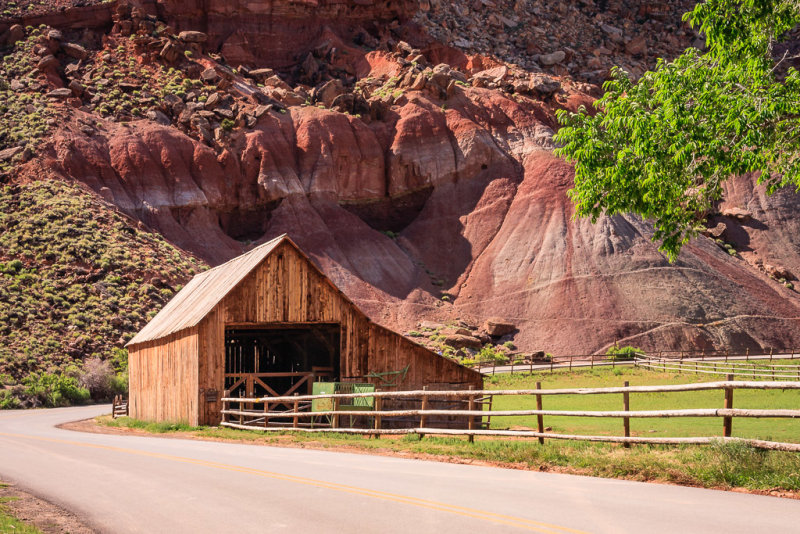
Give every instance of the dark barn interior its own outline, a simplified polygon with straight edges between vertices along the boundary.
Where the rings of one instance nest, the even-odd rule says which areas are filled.
[[[335,324],[282,325],[278,326],[270,325],[227,328],[225,334],[225,389],[230,391],[232,396],[286,396],[294,393],[310,394],[313,382],[320,378],[329,381],[339,380],[340,326]]]

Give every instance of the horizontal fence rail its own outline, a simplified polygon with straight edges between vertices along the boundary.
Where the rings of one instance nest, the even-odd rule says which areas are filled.
[[[676,371],[680,373],[695,374],[731,375],[752,378],[765,378],[789,380],[800,380],[800,365],[763,363],[737,362],[721,362],[721,363],[657,359],[637,359],[635,365],[642,368],[660,371]]]
[[[552,356],[548,358],[537,358],[532,355],[509,355],[507,360],[488,359],[475,362],[473,368],[485,374],[512,373],[517,372],[552,371],[566,368],[570,370],[574,367],[583,367],[627,365],[635,365],[634,357],[627,358],[623,355],[591,354]],[[635,359],[644,358],[649,359],[691,361],[722,360],[726,361],[733,360],[800,359],[800,349],[772,349],[762,352],[756,351],[752,352],[748,349],[743,352],[717,351],[652,351],[648,353],[640,352],[635,355]]]
[[[800,452],[800,443],[785,443],[751,439],[731,438],[733,418],[800,418],[800,409],[755,409],[733,408],[733,391],[738,390],[800,390],[800,381],[735,381],[729,373],[728,380],[704,383],[648,386],[630,386],[627,382],[621,387],[542,389],[539,382],[536,389],[508,390],[470,390],[440,391],[426,390],[249,398],[231,397],[227,390],[223,398],[222,425],[233,428],[267,431],[336,432],[379,436],[411,434],[428,435],[466,435],[472,440],[475,436],[509,436],[538,438],[542,444],[545,438],[634,444],[707,444],[720,439],[746,442],[757,448]],[[674,417],[723,418],[722,437],[648,437],[630,436],[630,418],[669,418]],[[724,392],[724,408],[712,408],[652,410],[629,410],[629,395],[635,394],[704,391],[719,390]],[[549,433],[544,431],[544,416],[607,418],[622,418],[624,436],[591,436]],[[542,408],[542,398],[554,395],[603,395],[623,394],[623,410],[547,410]],[[537,430],[511,430],[478,428],[486,417],[534,416]],[[490,407],[492,396],[535,396],[537,409],[495,410]],[[464,418],[464,428],[455,429],[433,428],[428,424],[435,417]],[[440,409],[429,408],[434,399],[458,400],[469,408]],[[386,421],[411,418],[419,422],[404,428],[384,428]],[[383,408],[386,401],[422,404],[419,408]],[[311,400],[330,399],[330,409],[310,410]],[[352,399],[371,397],[373,407],[351,405]],[[354,418],[362,418],[362,429],[353,424]],[[349,416],[351,425],[341,424]],[[488,404],[488,409],[482,409],[480,403]]]

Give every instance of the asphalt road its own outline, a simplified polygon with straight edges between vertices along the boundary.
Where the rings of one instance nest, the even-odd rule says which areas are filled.
[[[529,531],[547,533],[709,533],[796,532],[800,523],[800,501],[673,486],[335,452],[160,438],[79,433],[55,428],[57,424],[110,412],[108,406],[48,410],[0,412],[0,477],[78,514],[100,532],[117,533],[396,533],[480,533]]]

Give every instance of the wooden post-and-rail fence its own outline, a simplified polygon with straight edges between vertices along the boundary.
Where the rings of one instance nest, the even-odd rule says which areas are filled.
[[[800,358],[800,349],[772,349],[761,351],[751,351],[747,349],[743,352],[695,350],[697,351],[651,351],[647,353],[638,353],[635,358],[624,358],[619,355],[589,354],[554,356],[544,359],[538,359],[532,355],[515,354],[509,356],[507,362],[499,362],[495,359],[479,360],[472,366],[477,370],[486,374],[525,372],[540,372],[566,368],[570,370],[574,367],[585,367],[627,365],[643,366],[642,362],[651,365],[661,365],[666,364],[672,366],[679,362],[682,367],[663,370],[688,370],[688,365],[695,365],[697,360],[704,362],[717,360],[734,363],[741,359],[748,365],[752,362],[761,360],[786,359],[792,360]],[[778,375],[772,378],[796,379],[800,381],[800,373],[796,369],[793,373],[787,368],[783,374],[778,368]],[[737,376],[751,376],[750,372],[733,372]],[[701,374],[707,366],[702,362],[699,366]],[[800,368],[800,366],[777,365],[776,367],[791,367]],[[725,375],[723,371],[715,374]]]
[[[238,398],[229,396],[228,391],[223,399],[222,426],[243,429],[269,431],[335,432],[381,436],[407,434],[430,435],[465,435],[472,441],[475,436],[508,436],[537,438],[543,445],[545,438],[629,444],[707,444],[719,440],[745,441],[756,448],[800,452],[800,444],[731,437],[734,418],[800,418],[800,409],[737,409],[733,407],[733,390],[738,389],[775,390],[800,390],[800,381],[733,381],[730,375],[728,381],[687,384],[651,386],[630,386],[627,382],[621,387],[554,389],[542,389],[539,382],[533,390],[480,390],[440,391],[427,390],[343,394],[297,395],[289,397]],[[668,418],[672,417],[720,417],[723,421],[721,437],[643,437],[630,435],[630,418]],[[723,408],[652,410],[630,410],[630,394],[704,391],[721,390],[723,394]],[[622,436],[601,436],[558,434],[545,432],[544,416],[622,418]],[[622,394],[622,409],[617,411],[583,411],[547,410],[543,408],[543,397],[554,395],[595,395]],[[495,396],[530,396],[536,399],[536,409],[503,410],[483,409],[478,403],[480,399]],[[481,428],[484,417],[536,416],[536,431]],[[466,417],[466,424],[459,429],[431,428],[426,424],[437,416]],[[468,409],[429,409],[429,401],[432,397],[463,402]],[[360,407],[341,411],[341,400],[368,397],[374,398],[374,408]],[[408,401],[422,398],[422,407],[418,409],[385,409],[385,400]],[[383,428],[387,419],[419,417],[419,425],[400,428]],[[342,427],[342,415],[352,417],[368,417],[371,422],[360,427]],[[333,399],[331,410],[311,411],[311,402],[316,399]],[[256,409],[256,404],[263,404],[263,409]],[[319,421],[326,417],[330,424]]]
[[[112,402],[112,418],[115,419],[119,417],[128,416],[128,400],[123,397],[123,395],[114,395]]]

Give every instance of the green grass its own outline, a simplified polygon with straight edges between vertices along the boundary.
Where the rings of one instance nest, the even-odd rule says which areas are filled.
[[[713,375],[667,373],[630,367],[607,368],[602,367],[591,370],[562,371],[551,373],[533,374],[497,375],[486,380],[486,389],[533,389],[536,381],[541,381],[543,389],[622,386],[625,380],[632,386],[660,385],[723,380]],[[631,420],[631,435],[658,437],[719,436],[722,432],[722,418],[635,419]],[[630,410],[651,410],[705,408],[723,408],[723,391],[702,391],[698,392],[630,394]],[[735,418],[733,422],[733,436],[792,442],[800,442],[800,420]],[[544,423],[556,433],[595,435],[622,435],[622,420],[617,418],[589,418],[545,416]],[[784,391],[734,390],[734,408],[773,409],[797,409],[800,404],[800,391]],[[557,410],[622,410],[622,394],[585,396],[569,395],[543,397],[543,408]],[[492,408],[499,410],[536,409],[535,397],[496,396]],[[536,416],[492,418],[492,428],[536,427]]]

